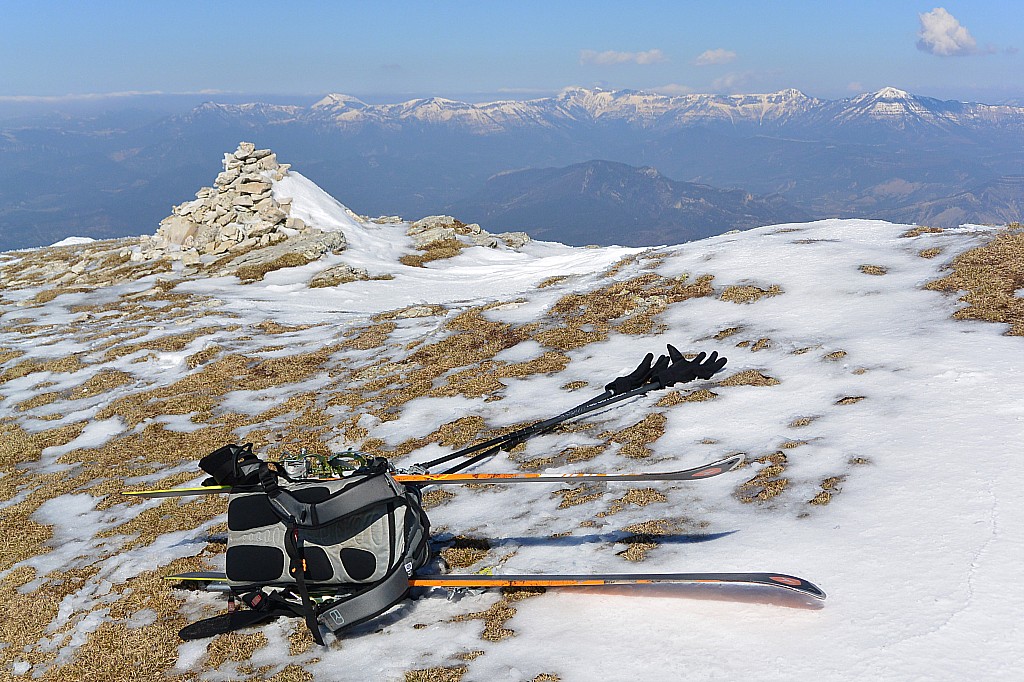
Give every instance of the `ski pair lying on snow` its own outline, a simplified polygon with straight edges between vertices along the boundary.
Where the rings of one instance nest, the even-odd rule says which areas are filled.
[[[394,481],[408,485],[432,485],[478,483],[500,483],[547,482],[566,483],[589,482],[689,481],[710,478],[730,471],[743,461],[743,455],[737,454],[724,459],[688,469],[668,472],[616,473],[566,473],[562,474],[526,473],[487,473],[393,474]],[[177,497],[186,496],[246,492],[248,488],[218,485],[155,490],[125,491],[123,495],[146,498]]]
[[[788,574],[763,572],[737,573],[698,572],[694,573],[627,574],[593,574],[573,575],[551,574],[523,575],[445,574],[412,576],[409,580],[409,587],[480,588],[511,587],[587,587],[607,585],[642,585],[658,583],[697,584],[738,584],[768,586],[788,589],[816,599],[825,599],[826,595],[820,588],[806,580]],[[225,574],[220,572],[194,572],[165,576],[166,580],[187,583],[208,583],[215,591],[226,590],[238,586],[228,582]]]

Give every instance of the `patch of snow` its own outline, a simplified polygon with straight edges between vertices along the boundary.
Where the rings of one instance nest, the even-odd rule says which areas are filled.
[[[87,244],[97,241],[93,238],[76,236],[71,236],[49,245],[55,247],[81,245]]]

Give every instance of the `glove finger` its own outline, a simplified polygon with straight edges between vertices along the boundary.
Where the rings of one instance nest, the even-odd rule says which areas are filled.
[[[677,363],[683,359],[683,355],[676,348],[670,344],[668,344],[667,347],[669,353],[669,357],[672,363],[673,364]]]
[[[690,362],[691,365],[698,366],[701,364],[706,356],[706,353],[702,351],[692,360]]]
[[[653,358],[654,357],[652,353],[648,353],[643,360],[632,373],[628,374],[628,378],[639,378],[645,376],[650,371]]]

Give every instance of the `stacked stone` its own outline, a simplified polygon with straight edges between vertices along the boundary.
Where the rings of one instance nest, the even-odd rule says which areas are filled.
[[[305,227],[301,219],[290,217],[290,200],[275,201],[272,191],[272,181],[281,180],[288,174],[289,164],[279,164],[274,153],[267,149],[256,149],[254,143],[242,142],[235,151],[224,155],[223,171],[215,178],[214,187],[202,187],[196,194],[196,199],[174,207],[172,214],[163,220],[155,236],[143,238],[138,261],[168,256],[173,260],[181,259],[185,265],[198,264],[202,255],[217,256],[264,247],[283,241],[289,236],[285,229],[302,231]]]

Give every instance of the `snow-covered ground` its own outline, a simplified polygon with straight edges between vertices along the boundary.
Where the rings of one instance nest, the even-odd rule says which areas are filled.
[[[677,586],[560,590],[515,602],[509,637],[484,641],[482,620],[452,618],[486,610],[500,598],[493,593],[467,595],[454,603],[433,592],[331,644],[294,651],[289,637],[302,623],[286,620],[258,629],[266,635],[242,661],[215,659],[207,640],[179,645],[169,675],[193,673],[212,680],[271,675],[294,663],[323,680],[390,680],[433,667],[463,668],[462,681],[532,680],[545,673],[561,680],[800,679],[903,680],[1013,679],[1024,667],[1024,588],[1015,576],[1024,557],[1024,504],[1014,490],[1024,470],[1018,450],[1024,439],[1024,378],[1020,337],[1004,336],[1006,325],[952,320],[957,298],[924,289],[953,257],[992,238],[992,229],[979,227],[906,237],[907,226],[864,220],[837,220],[763,228],[650,251],[623,248],[579,249],[535,242],[519,252],[475,247],[421,269],[399,265],[405,226],[361,223],[295,173],[291,185],[275,186],[311,224],[339,224],[351,247],[320,262],[270,273],[263,282],[241,286],[235,278],[190,279],[173,290],[190,295],[194,314],[168,322],[133,323],[139,349],[120,356],[90,337],[106,315],[116,330],[117,314],[73,309],[76,305],[135,300],[152,286],[153,278],[31,304],[36,289],[3,290],[0,349],[26,353],[3,361],[4,372],[28,359],[80,358],[77,366],[0,379],[0,418],[30,434],[86,422],[78,436],[21,463],[2,461],[0,514],[28,503],[52,474],[73,477],[86,465],[84,451],[110,449],[157,424],[184,440],[214,414],[253,418],[299,394],[340,392],[335,373],[321,370],[275,386],[226,389],[214,407],[135,419],[102,411],[116,399],[168,385],[206,370],[185,360],[210,347],[227,348],[256,360],[315,352],[370,324],[372,315],[416,305],[445,307],[445,314],[398,319],[382,344],[335,351],[331,360],[353,372],[387,365],[399,386],[417,348],[456,333],[445,324],[472,307],[493,323],[558,325],[550,310],[563,298],[654,273],[666,280],[714,275],[713,293],[669,304],[646,335],[611,331],[607,338],[564,351],[565,370],[503,379],[504,387],[483,395],[428,393],[399,404],[400,418],[389,422],[341,403],[323,409],[337,424],[354,417],[361,431],[340,429],[330,442],[337,449],[376,439],[389,449],[463,416],[483,416],[489,429],[551,416],[601,391],[605,383],[670,342],[685,352],[716,350],[730,359],[723,373],[705,385],[717,399],[666,405],[656,393],[586,419],[600,425],[588,431],[560,431],[531,441],[526,452],[498,456],[477,469],[501,472],[575,446],[597,445],[651,414],[664,414],[664,434],[648,443],[648,459],[624,458],[617,442],[589,462],[554,461],[556,471],[640,471],[687,467],[740,451],[752,465],[704,482],[650,485],[665,497],[644,506],[620,502],[630,487],[613,483],[594,488],[595,499],[561,509],[558,484],[461,489],[429,514],[440,535],[489,539],[491,549],[477,567],[504,573],[563,572],[777,571],[806,577],[829,593],[823,605],[768,588]],[[136,543],[140,531],[125,525],[136,517],[168,518],[214,500],[122,502],[117,494],[82,484],[35,506],[30,520],[52,528],[51,551],[22,559],[0,572],[3,579],[29,565],[36,573],[17,590],[31,595],[53,570],[82,570],[82,584],[65,595],[45,632],[25,650],[0,649],[6,676],[60,675],[105,622],[144,632],[168,616],[147,608],[123,616],[117,605],[131,596],[133,576],[203,552],[208,568],[224,558],[206,545],[224,510],[209,506],[198,511],[199,523]],[[179,461],[125,462],[126,484],[141,487],[192,470],[204,451],[182,452]],[[342,261],[395,277],[312,290],[305,284],[317,270]],[[620,557],[636,523],[660,521],[668,530],[638,564]],[[491,357],[492,363],[529,363],[552,349],[531,336]],[[744,482],[781,462],[781,493],[752,501]],[[192,620],[225,608],[215,594],[183,593],[178,609]],[[132,381],[78,398],[74,388],[102,371],[124,372]],[[752,286],[775,293],[744,304],[725,295],[729,286]],[[156,343],[169,334],[209,327],[181,348]],[[255,325],[268,321],[311,326],[263,336]],[[422,461],[452,448],[431,442],[404,461]],[[727,380],[750,370],[778,381],[769,385]],[[51,402],[23,407],[41,392],[65,392]],[[297,413],[289,407],[268,428],[283,428]],[[239,441],[264,425],[247,423],[234,429]],[[129,679],[127,671],[106,670],[100,679]],[[922,258],[925,249],[943,249],[940,257]],[[129,464],[148,464],[134,477]],[[5,537],[19,531],[4,521]]]

